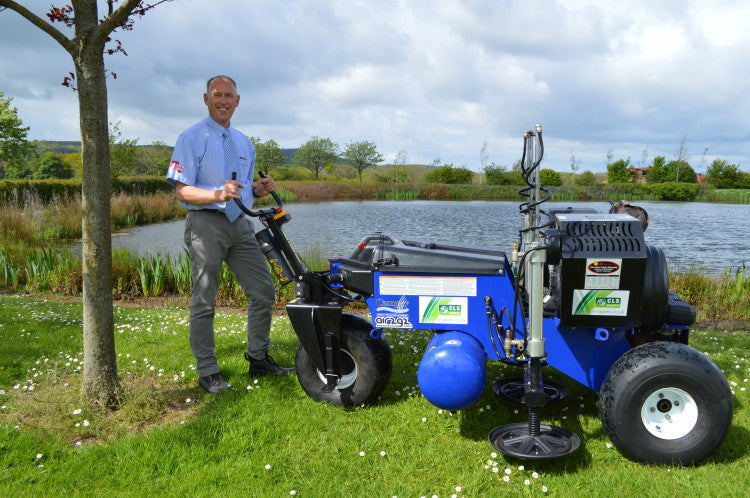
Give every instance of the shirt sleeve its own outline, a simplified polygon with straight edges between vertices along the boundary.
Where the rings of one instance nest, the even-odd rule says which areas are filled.
[[[194,186],[196,182],[196,177],[198,169],[197,162],[193,149],[193,144],[191,138],[184,133],[179,136],[172,155],[166,177],[166,181],[174,186],[179,182],[188,185]]]

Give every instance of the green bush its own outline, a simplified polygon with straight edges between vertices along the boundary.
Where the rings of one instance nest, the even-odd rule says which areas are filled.
[[[665,182],[666,183],[661,183],[649,185],[649,189],[656,195],[657,195],[659,200],[686,201],[694,200],[698,194],[699,190],[699,185],[695,183],[687,183]]]
[[[540,172],[540,181],[543,186],[552,186],[557,187],[562,186],[562,180],[560,175],[557,171],[550,169],[542,169]]]
[[[506,174],[506,168],[502,166],[491,165],[484,168],[485,180],[488,185],[506,185],[510,183],[510,178]]]
[[[609,183],[616,183],[620,184],[628,182],[631,180],[630,165],[630,159],[625,160],[621,159],[612,163],[607,166],[607,179]]]
[[[68,179],[73,177],[73,171],[71,167],[63,162],[59,156],[59,155],[52,152],[47,152],[34,161],[32,177],[35,179]]]
[[[576,186],[595,186],[597,182],[596,181],[596,177],[594,173],[588,170],[585,171],[575,177],[574,182]]]
[[[473,182],[474,172],[463,167],[459,168],[455,168],[451,165],[444,165],[432,170],[426,174],[424,180],[428,183],[459,184],[469,184]]]
[[[306,168],[298,166],[290,166],[288,167],[284,166],[275,168],[272,172],[272,177],[276,180],[308,181],[312,180],[316,177],[313,172]]]

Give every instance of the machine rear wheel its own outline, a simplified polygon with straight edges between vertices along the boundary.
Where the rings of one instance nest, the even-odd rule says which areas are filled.
[[[616,447],[627,457],[647,463],[694,465],[707,457],[724,439],[732,420],[732,397],[728,384],[720,369],[702,353],[684,344],[669,342],[651,342],[632,349],[617,360],[608,372],[600,393],[600,417],[605,430]]]
[[[322,390],[326,385],[325,375],[316,368],[307,352],[299,344],[296,355],[296,373],[303,390],[314,400],[341,406],[353,406],[372,403],[378,399],[390,379],[392,369],[391,350],[384,338],[374,339],[370,337],[371,325],[366,321],[350,315],[343,315],[341,329],[341,349],[342,375],[336,388],[329,392]]]

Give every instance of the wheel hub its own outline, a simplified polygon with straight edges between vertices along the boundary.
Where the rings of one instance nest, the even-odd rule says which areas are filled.
[[[684,390],[674,387],[660,388],[648,396],[642,406],[641,411],[642,423],[649,433],[660,439],[671,440],[678,439],[690,433],[696,425],[698,417],[698,409],[694,398]]]
[[[354,359],[348,351],[341,349],[342,374],[338,382],[335,387],[335,389],[342,390],[347,388],[353,385],[357,378],[357,368]],[[318,370],[316,370],[318,376],[323,383],[327,382],[326,375]]]

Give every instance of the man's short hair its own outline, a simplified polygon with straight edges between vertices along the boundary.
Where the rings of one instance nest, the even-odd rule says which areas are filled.
[[[210,93],[210,86],[212,82],[216,79],[223,78],[228,79],[232,83],[236,91],[237,87],[236,83],[231,77],[224,75],[217,75],[208,79],[206,87],[207,88],[206,93]]]

